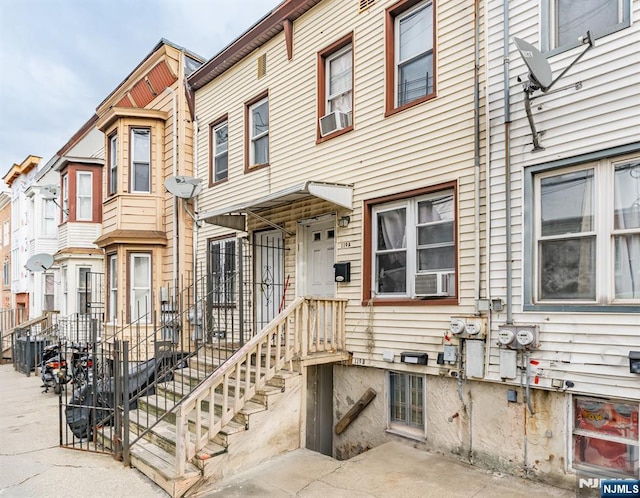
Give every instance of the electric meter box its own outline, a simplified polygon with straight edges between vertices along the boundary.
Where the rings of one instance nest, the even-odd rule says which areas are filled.
[[[539,346],[539,330],[537,325],[504,325],[499,326],[498,337],[498,346],[510,349],[524,349],[528,350],[537,349]]]
[[[485,338],[487,324],[486,317],[470,316],[453,316],[450,318],[449,331],[454,337],[465,339],[481,339]]]

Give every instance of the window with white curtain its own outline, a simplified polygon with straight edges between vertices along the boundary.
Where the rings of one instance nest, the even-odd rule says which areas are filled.
[[[428,292],[421,292],[420,285],[433,277],[433,298],[437,294],[451,296],[455,294],[454,286],[456,263],[456,241],[455,198],[453,188],[421,195],[372,205],[371,249],[372,253],[371,286],[376,297],[396,297],[415,298]]]
[[[353,105],[352,101],[353,97],[352,86],[352,64],[353,56],[351,43],[325,58],[326,87],[325,91],[326,95],[326,113],[337,111],[347,113],[351,112]]]
[[[76,178],[76,220],[85,221],[91,221],[93,218],[92,191],[92,172],[86,171],[78,171]]]
[[[151,189],[150,179],[151,175],[150,166],[151,144],[150,138],[151,134],[150,129],[146,128],[133,128],[131,131],[131,139],[132,143],[131,150],[131,191],[138,193],[150,193]]]
[[[563,302],[610,304],[640,301],[640,157],[621,160],[605,159],[581,166],[537,174],[534,181],[535,211],[534,231],[535,235],[534,265],[536,282],[534,298],[536,302]]]
[[[131,253],[129,270],[130,278],[130,322],[133,323],[137,321],[144,322],[149,322],[151,318],[152,303],[151,302],[151,254],[147,253]]]
[[[269,101],[267,96],[249,106],[249,136],[250,140],[249,155],[249,167],[259,165],[269,164]]]
[[[54,302],[54,286],[55,280],[53,274],[44,274],[44,296],[43,309],[46,311],[52,311],[55,309]]]
[[[630,20],[630,0],[544,0],[542,4],[543,32],[543,51],[575,47],[580,44],[579,37],[584,36],[589,30],[594,38],[598,38],[629,26]]]
[[[91,267],[78,267],[78,284],[77,288],[78,292],[78,313],[85,314],[90,312],[89,306],[91,293],[91,282],[90,277]]]

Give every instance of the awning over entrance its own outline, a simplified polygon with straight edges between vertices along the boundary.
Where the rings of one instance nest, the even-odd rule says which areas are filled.
[[[305,181],[269,195],[238,204],[208,211],[200,214],[198,219],[208,223],[237,230],[245,230],[245,215],[250,214],[262,219],[256,212],[277,207],[310,197],[314,197],[325,200],[341,207],[352,209],[353,187],[349,185],[311,181]]]

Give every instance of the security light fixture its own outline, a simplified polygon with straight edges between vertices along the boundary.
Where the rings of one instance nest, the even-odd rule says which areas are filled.
[[[350,222],[350,217],[348,216],[342,216],[338,221],[338,226],[341,228],[347,228]]]

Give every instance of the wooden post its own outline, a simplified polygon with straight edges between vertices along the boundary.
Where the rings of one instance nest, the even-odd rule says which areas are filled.
[[[369,388],[350,410],[345,415],[336,425],[334,430],[336,435],[340,435],[351,424],[376,396],[377,394],[375,390],[371,388]]]

